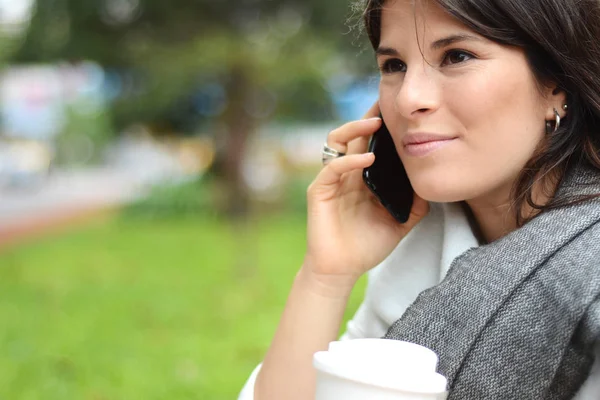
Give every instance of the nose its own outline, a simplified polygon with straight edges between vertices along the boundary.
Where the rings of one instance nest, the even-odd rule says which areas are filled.
[[[416,65],[409,69],[408,67],[403,80],[396,96],[396,107],[399,113],[409,120],[413,120],[432,113],[439,108],[440,98],[440,90],[434,76],[434,71],[428,69],[429,65],[424,61],[421,65]]]

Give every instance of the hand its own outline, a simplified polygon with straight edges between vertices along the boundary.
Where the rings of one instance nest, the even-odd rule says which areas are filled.
[[[332,286],[346,284],[352,286],[361,275],[381,262],[389,255],[399,242],[428,212],[429,206],[427,202],[415,194],[412,210],[408,221],[404,224],[398,223],[369,190],[363,182],[362,171],[374,162],[375,156],[371,153],[366,153],[370,136],[380,127],[379,108],[377,102],[365,116],[365,119],[348,123],[330,133],[327,141],[327,145],[347,155],[333,160],[324,167],[309,187],[307,194],[308,202],[307,251],[303,268],[321,283]]]

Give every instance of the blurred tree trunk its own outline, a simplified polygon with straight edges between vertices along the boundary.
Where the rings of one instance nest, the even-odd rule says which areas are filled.
[[[218,205],[227,216],[234,218],[242,218],[248,214],[250,207],[250,196],[248,188],[244,181],[243,172],[244,160],[249,141],[258,125],[256,119],[247,112],[247,103],[250,99],[254,89],[251,79],[248,75],[246,67],[237,63],[231,66],[228,76],[228,82],[226,86],[227,96],[229,100],[227,109],[224,114],[225,130],[224,135],[218,138],[219,144],[217,158],[214,171],[216,176],[220,178],[225,192],[223,203]]]

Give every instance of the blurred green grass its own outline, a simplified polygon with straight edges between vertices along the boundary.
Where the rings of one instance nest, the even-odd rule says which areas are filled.
[[[92,399],[234,399],[251,371],[262,358],[271,339],[293,278],[302,260],[305,244],[305,221],[303,215],[284,215],[232,223],[208,216],[185,215],[160,218],[138,218],[114,216],[65,233],[0,253],[0,399]],[[345,318],[353,314],[364,292],[364,279],[354,292]]]

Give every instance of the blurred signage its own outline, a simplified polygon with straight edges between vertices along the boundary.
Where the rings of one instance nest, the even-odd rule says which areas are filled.
[[[2,128],[2,132],[5,136],[17,138],[50,141],[60,134],[67,124],[69,110],[92,117],[105,110],[104,93],[104,86],[105,78],[103,69],[95,63],[85,62],[74,65],[68,64],[58,65],[18,66],[7,69],[0,77],[0,121]]]
[[[51,66],[34,66],[30,67],[17,67],[7,69],[2,75],[0,82],[1,119],[4,135],[11,137],[41,140],[50,140],[59,134],[65,123],[64,109],[61,78],[58,68]]]

